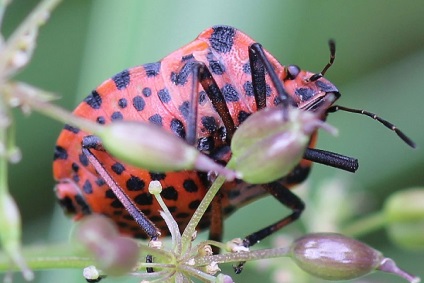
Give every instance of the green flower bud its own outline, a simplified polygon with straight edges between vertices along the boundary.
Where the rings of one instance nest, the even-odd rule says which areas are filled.
[[[384,258],[381,253],[365,244],[353,239],[344,236],[340,234],[330,233],[317,233],[304,236],[296,240],[291,246],[291,256],[298,266],[305,271],[317,277],[328,280],[345,280],[357,278],[377,269],[383,261]]]
[[[241,173],[243,180],[250,183],[255,184],[271,182],[288,174],[301,160],[308,145],[311,134],[319,127],[325,127],[330,130],[334,130],[320,120],[319,115],[310,111],[306,111],[296,108],[291,108],[287,111],[289,116],[284,120],[284,114],[281,108],[266,108],[250,115],[242,125],[238,128],[233,137],[231,146],[232,152],[232,157],[229,167],[234,169]]]
[[[117,228],[110,220],[103,216],[99,215],[93,215],[87,217],[80,222],[75,232],[75,236],[79,243],[81,243],[90,251],[98,265],[106,274],[113,276],[117,276],[125,274],[131,271],[138,261],[139,255],[139,249],[137,244],[134,240],[127,237],[119,236]]]
[[[217,173],[225,176],[228,180],[232,180],[236,177],[236,173],[216,163],[205,155],[200,153],[195,147],[189,145],[182,139],[152,124],[127,121],[119,121],[106,126],[96,134],[102,139],[103,145],[108,152],[117,157],[123,161],[138,167],[159,172],[185,170],[213,171]]]
[[[424,249],[424,205],[423,207],[424,199],[424,188],[411,188],[413,189],[404,190],[394,193],[387,200],[384,207],[384,212],[386,219],[388,235],[394,243],[404,248],[416,250],[419,249]]]

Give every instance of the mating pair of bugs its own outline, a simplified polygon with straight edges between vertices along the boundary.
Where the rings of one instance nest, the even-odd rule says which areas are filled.
[[[217,162],[225,165],[231,156],[230,142],[237,129],[250,114],[267,107],[276,107],[284,109],[291,105],[305,111],[323,111],[322,120],[330,113],[340,110],[367,115],[394,131],[408,146],[415,147],[414,143],[392,124],[369,112],[325,103],[329,96],[339,98],[340,94],[337,88],[323,76],[335,60],[335,43],[330,41],[330,61],[319,74],[301,70],[297,65],[283,66],[267,51],[245,34],[230,26],[214,26],[201,33],[194,41],[170,54],[159,62],[142,65],[125,70],[102,83],[75,109],[74,114],[104,124],[120,120],[130,120],[153,124],[180,137]],[[160,207],[147,190],[147,185],[154,180],[159,181],[163,188],[162,196],[179,225],[180,229],[184,228],[210,186],[211,181],[207,172],[190,171],[168,172],[153,172],[132,166],[121,162],[103,150],[97,150],[97,145],[86,142],[89,134],[67,124],[58,138],[53,163],[54,176],[57,181],[56,194],[63,208],[78,219],[92,213],[100,213],[108,216],[117,224],[121,232],[137,238],[155,238],[168,232],[165,223],[159,214]],[[210,228],[210,237],[217,240],[221,239],[223,218],[253,199],[269,193],[284,205],[292,209],[292,213],[278,221],[245,237],[243,244],[248,248],[299,217],[304,208],[303,202],[288,189],[307,179],[312,161],[353,172],[359,167],[356,159],[335,153],[314,148],[316,137],[316,131],[311,137],[303,159],[287,176],[267,184],[253,185],[237,180],[225,183],[212,205],[199,224],[199,229]],[[137,209],[135,213],[129,206],[123,204],[105,181],[107,175],[113,179],[119,193],[127,197]]]

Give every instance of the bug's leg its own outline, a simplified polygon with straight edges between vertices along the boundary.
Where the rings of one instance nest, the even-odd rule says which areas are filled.
[[[253,43],[249,48],[249,56],[252,74],[252,83],[255,91],[256,87],[255,99],[257,99],[257,106],[264,107],[263,96],[266,95],[266,89],[264,69],[268,73],[282,103],[285,110],[290,104],[296,106],[291,98],[284,89],[284,87],[275,71],[273,67],[266,56],[261,44],[257,43]]]
[[[354,172],[359,168],[358,160],[354,158],[327,151],[313,148],[307,148],[303,157],[304,159],[308,160],[325,165],[333,167],[350,172]]]
[[[157,240],[160,235],[159,229],[155,226],[153,222],[147,218],[143,212],[138,208],[134,202],[113,179],[105,168],[91,151],[91,150],[104,151],[104,149],[100,139],[96,136],[84,136],[82,143],[82,152],[87,158],[89,162],[106,183],[124,207],[137,223],[146,233],[151,240]],[[146,258],[146,262],[151,263],[152,261],[152,256],[148,255]],[[153,268],[147,268],[147,272],[153,272]]]

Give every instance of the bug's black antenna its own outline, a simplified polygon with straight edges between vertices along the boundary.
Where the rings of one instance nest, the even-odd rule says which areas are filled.
[[[319,73],[312,75],[309,81],[315,81],[324,76],[326,72],[333,64],[335,60],[335,54],[336,50],[335,41],[332,39],[330,39],[328,43],[329,44],[330,54],[330,58],[328,63],[327,64],[320,73]]]
[[[393,131],[407,144],[412,148],[416,148],[416,144],[399,129],[393,124],[382,118],[373,113],[363,110],[349,108],[337,105],[335,105],[327,109],[327,113],[332,113],[340,110],[343,111],[360,114],[365,115],[381,123],[386,127]]]

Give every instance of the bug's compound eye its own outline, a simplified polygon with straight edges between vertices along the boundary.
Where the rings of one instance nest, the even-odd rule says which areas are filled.
[[[291,79],[292,80],[296,78],[299,74],[301,70],[300,69],[297,65],[289,65],[287,68],[287,79]]]

